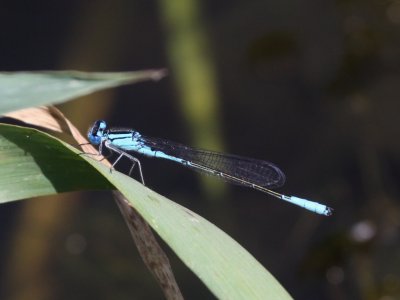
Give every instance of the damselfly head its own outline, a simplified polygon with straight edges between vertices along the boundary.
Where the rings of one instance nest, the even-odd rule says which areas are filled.
[[[89,130],[87,135],[90,142],[94,145],[98,145],[100,144],[105,132],[105,130],[107,127],[107,126],[106,122],[102,120],[97,120]]]

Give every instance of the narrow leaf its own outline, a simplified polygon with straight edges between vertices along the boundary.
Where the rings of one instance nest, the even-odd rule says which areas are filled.
[[[32,197],[59,193],[76,190],[103,189],[111,189],[112,185],[93,168],[88,166],[83,157],[77,151],[75,155],[63,144],[58,140],[53,138],[36,130],[32,129],[6,125],[2,124],[0,127],[0,203]]]
[[[30,72],[0,72],[0,114],[29,107],[52,104],[57,104],[81,96],[105,89],[146,80],[158,80],[165,76],[165,70],[148,70],[146,71],[128,72],[90,73],[75,71],[52,71]]]
[[[110,188],[110,182],[127,198],[129,202],[193,272],[200,278],[218,299],[292,299],[276,280],[257,260],[235,241],[215,226],[200,216],[184,207],[154,192],[131,178],[116,171],[110,173],[110,169],[94,159],[89,155],[79,155],[79,151],[60,141],[36,130],[7,125],[0,125],[0,202],[5,202],[22,198],[90,187],[97,187]],[[101,181],[100,173],[108,180]],[[98,172],[94,172],[93,166]]]

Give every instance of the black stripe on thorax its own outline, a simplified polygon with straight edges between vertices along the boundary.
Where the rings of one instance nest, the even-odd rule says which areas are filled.
[[[132,137],[135,132],[136,131],[129,129],[112,129],[107,132],[108,138],[108,139],[112,141],[116,140],[125,139],[130,135]],[[123,136],[118,136],[119,135],[125,135]],[[111,137],[110,135],[115,135]],[[115,136],[116,134],[117,136]]]

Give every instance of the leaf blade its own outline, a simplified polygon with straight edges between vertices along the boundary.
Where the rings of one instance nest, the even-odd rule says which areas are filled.
[[[146,70],[148,71],[126,72],[94,72],[94,73],[75,71],[49,71],[27,72],[0,72],[0,114],[1,114],[29,107],[53,104],[57,104],[98,91],[109,88],[133,83],[145,80],[158,80],[165,76],[165,70]]]
[[[50,193],[89,187],[94,181],[101,180],[96,183],[104,188],[110,188],[110,184],[118,188],[140,214],[191,270],[195,273],[218,298],[223,299],[292,299],[279,283],[257,260],[235,241],[214,225],[195,213],[180,205],[160,195],[127,176],[116,171],[111,173],[109,168],[88,155],[80,155],[78,150],[48,135],[34,129],[2,124],[0,128],[0,191],[7,189],[15,190],[17,184],[19,189],[32,188],[32,196],[42,195],[44,191]],[[3,179],[9,175],[3,164],[9,164],[14,166],[21,180],[13,181],[13,185],[7,184]],[[13,198],[0,193],[0,203],[20,199],[28,193],[21,193],[17,190]],[[31,176],[36,176],[32,182],[43,185],[39,193],[27,183]],[[18,159],[28,159],[29,164],[38,164],[35,168],[27,170],[27,165],[18,162]],[[69,184],[58,187],[54,183],[64,184],[71,177]],[[95,176],[105,177],[107,181],[103,181]],[[50,164],[53,168],[49,170],[46,164]],[[80,168],[89,169],[80,172]],[[54,176],[60,176],[55,182]]]
[[[113,187],[104,177],[99,175],[93,168],[87,168],[87,164],[80,154],[71,155],[71,151],[64,146],[61,142],[33,129],[6,125],[0,125],[0,203],[23,199],[30,197],[42,196],[74,190],[109,189]],[[89,181],[83,181],[79,178],[93,178]],[[50,151],[51,155],[47,155]]]

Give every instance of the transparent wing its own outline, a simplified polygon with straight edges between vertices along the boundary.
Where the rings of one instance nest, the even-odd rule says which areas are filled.
[[[278,167],[271,163],[266,161],[210,151],[192,148],[187,146],[162,139],[142,136],[141,139],[142,143],[155,151],[161,151],[168,155],[182,159],[186,161],[204,167],[200,168],[190,165],[185,165],[189,168],[204,172],[211,175],[221,176],[226,181],[236,184],[250,186],[253,184],[263,187],[270,188],[277,188],[283,185],[285,181],[285,175]]]

